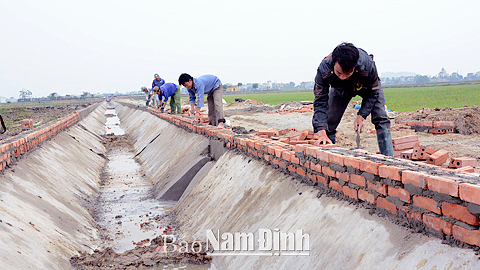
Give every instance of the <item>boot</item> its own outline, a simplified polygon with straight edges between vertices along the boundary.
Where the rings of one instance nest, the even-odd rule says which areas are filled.
[[[390,129],[378,129],[376,130],[377,134],[377,139],[380,153],[386,156],[392,156],[393,158],[393,147]]]

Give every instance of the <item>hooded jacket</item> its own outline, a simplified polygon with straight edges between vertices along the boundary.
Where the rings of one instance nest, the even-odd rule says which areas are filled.
[[[314,104],[314,115],[312,121],[314,132],[327,129],[329,90],[330,87],[335,88],[344,98],[349,99],[359,94],[363,99],[362,104],[358,114],[365,118],[370,114],[379,94],[380,84],[375,63],[372,58],[362,49],[358,48],[359,54],[359,58],[353,74],[347,80],[341,80],[335,75],[332,60],[332,53],[323,59],[318,68],[315,80],[314,93],[315,97]]]

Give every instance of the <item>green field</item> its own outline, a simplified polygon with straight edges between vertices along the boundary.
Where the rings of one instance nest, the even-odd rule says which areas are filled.
[[[461,85],[437,86],[430,86],[406,88],[384,88],[386,103],[389,109],[401,112],[411,111],[423,108],[443,108],[447,107],[456,108],[466,106],[480,106],[480,84],[465,84]],[[224,99],[228,102],[232,102],[235,98],[252,99],[268,104],[275,105],[288,101],[304,101],[309,100],[313,101],[314,98],[313,91],[299,92],[286,92],[282,92],[259,94],[251,94],[245,93],[224,95]],[[354,100],[361,100],[361,97],[355,97]]]

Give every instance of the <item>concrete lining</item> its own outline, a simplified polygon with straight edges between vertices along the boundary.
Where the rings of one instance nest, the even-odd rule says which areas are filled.
[[[88,131],[76,125],[61,133],[33,149],[17,161],[11,169],[6,169],[0,180],[2,184],[0,188],[0,237],[2,243],[0,247],[0,264],[2,269],[72,269],[69,259],[80,251],[90,251],[98,245],[98,232],[94,226],[94,221],[86,209],[86,205],[93,202],[99,185],[99,172],[106,160],[92,151],[104,153],[105,149],[96,136],[91,133],[102,135],[104,130],[103,124],[105,120],[101,112],[105,110],[105,104],[102,104],[80,122]]]
[[[273,168],[258,160],[237,151],[228,150],[216,163],[202,169],[180,199],[175,210],[181,233],[185,240],[190,241],[196,240],[205,241],[207,230],[235,233],[254,233],[258,240],[258,230],[263,228],[273,230],[277,228],[282,232],[294,232],[300,229],[309,234],[310,242],[310,256],[213,256],[213,264],[219,269],[421,269],[448,269],[465,268],[476,269],[480,267],[480,262],[472,249],[463,249],[442,244],[440,239],[425,236],[399,226],[384,218],[370,215],[368,209],[360,208],[348,202],[325,196],[317,198],[318,190],[314,187],[303,184],[293,177]],[[167,179],[174,179],[168,174],[182,171],[162,164],[179,155],[174,147],[190,140],[198,140],[199,135],[174,127],[167,127],[162,123],[157,123],[170,135],[162,139],[165,150],[150,148],[149,158],[142,155],[146,163]],[[162,122],[162,120],[142,112],[140,121]],[[145,145],[151,137],[143,139],[138,135],[138,145]],[[155,158],[154,152],[162,154],[162,159]],[[191,153],[185,153],[184,157],[189,158]],[[166,169],[171,172],[158,172]],[[152,117],[157,120],[147,120]]]
[[[300,183],[295,179],[246,156],[229,151],[217,161],[207,175],[192,188],[190,193],[183,196],[176,207],[177,218],[184,236],[189,240],[204,240],[206,230],[225,232],[253,232],[258,238],[258,230],[262,228],[271,229],[279,228],[281,232],[294,232],[299,229],[310,235],[310,256],[215,256],[213,262],[218,269],[412,269],[432,269],[463,268],[478,269],[480,263],[472,250],[461,249],[442,244],[441,240],[414,233],[379,217],[369,215],[367,210],[334,198],[323,196],[317,199],[317,191],[311,187]]]
[[[121,126],[130,137],[134,140],[137,151],[144,149],[138,157],[142,162],[146,175],[151,178],[155,188],[153,196],[160,197],[176,183],[178,174],[186,168],[192,168],[197,162],[197,157],[208,153],[209,140],[203,136],[191,133],[176,127],[148,113],[118,104],[117,109],[118,115],[121,119]],[[159,133],[161,135],[151,142]]]

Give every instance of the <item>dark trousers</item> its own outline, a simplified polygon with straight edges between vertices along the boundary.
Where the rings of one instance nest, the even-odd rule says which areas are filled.
[[[329,99],[328,106],[329,104],[327,123],[327,129],[326,131],[327,135],[332,142],[335,143],[336,128],[337,128],[350,101],[353,97],[344,97],[339,91],[334,88],[331,88],[329,94]],[[385,110],[385,99],[382,87],[380,87],[378,99],[377,99],[371,112],[371,120],[374,125],[376,130],[382,130],[380,129],[390,130],[390,121]]]

